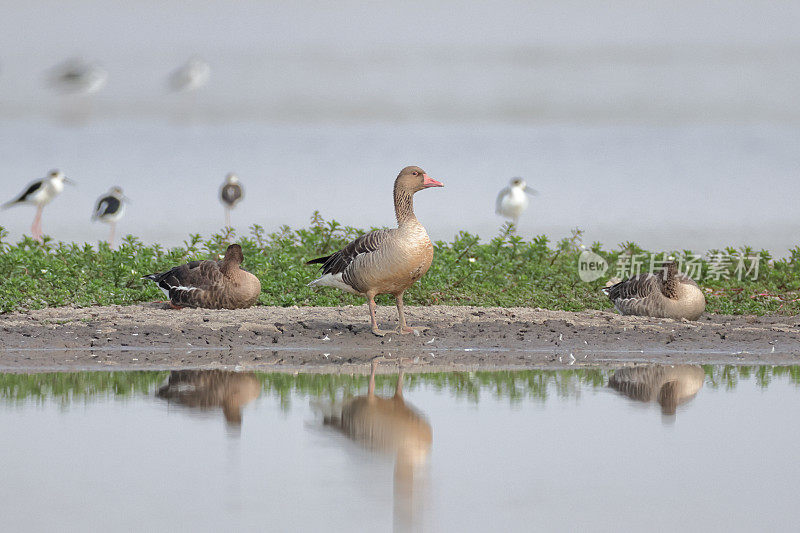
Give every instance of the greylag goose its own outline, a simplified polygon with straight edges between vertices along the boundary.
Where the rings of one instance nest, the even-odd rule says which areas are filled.
[[[706,301],[702,291],[692,279],[678,271],[675,262],[671,262],[656,273],[639,274],[603,290],[620,313],[624,315],[636,315],[663,318],[697,320],[704,310]]]
[[[108,240],[109,246],[113,246],[115,233],[116,223],[124,214],[125,210],[125,204],[128,200],[120,187],[114,186],[105,194],[98,198],[92,218],[93,221],[98,220],[109,224],[111,228]]]
[[[31,228],[32,238],[38,241],[42,242],[42,234],[41,219],[44,206],[48,204],[59,194],[63,191],[65,183],[73,183],[65,177],[63,173],[57,170],[52,170],[47,177],[30,183],[26,189],[16,198],[2,205],[2,208],[7,208],[12,206],[26,203],[34,205],[38,208]]]
[[[170,300],[172,307],[179,309],[183,307],[196,307],[214,309],[235,309],[251,307],[257,300],[261,290],[261,284],[257,277],[241,268],[241,264],[244,260],[241,247],[237,244],[231,244],[226,251],[224,259],[220,261],[212,260],[193,261],[173,268],[166,272],[147,275],[142,278],[154,281]]]
[[[340,432],[345,436],[366,449],[376,453],[394,456],[395,461],[394,478],[394,491],[396,518],[406,523],[412,522],[414,514],[414,476],[425,463],[432,445],[432,428],[424,416],[404,401],[402,394],[403,374],[402,368],[399,374],[394,396],[390,398],[383,398],[375,395],[375,375],[376,365],[374,360],[367,395],[355,397],[346,401],[331,413],[324,417],[323,423]]]
[[[225,208],[225,221],[226,227],[230,227],[230,210],[234,208],[238,202],[242,200],[243,196],[243,189],[238,177],[233,173],[229,173],[220,189],[220,200]]]
[[[157,397],[176,402],[187,407],[203,410],[215,409],[221,407],[226,421],[230,426],[240,426],[242,422],[242,408],[260,396],[261,388],[260,383],[253,373],[245,373],[217,370],[184,370],[170,372],[168,380],[157,392]]]
[[[442,183],[428,176],[426,172],[417,166],[408,166],[400,172],[394,183],[394,205],[398,228],[377,230],[359,237],[334,254],[309,261],[307,264],[321,263],[322,275],[308,286],[328,286],[366,297],[369,305],[372,332],[380,337],[388,333],[377,329],[375,296],[381,294],[391,294],[395,297],[399,318],[398,334],[412,333],[414,329],[406,325],[403,307],[403,293],[427,272],[432,262],[433,247],[425,229],[417,219],[413,209],[413,195],[420,190],[431,187],[443,187]]]
[[[674,415],[678,406],[691,400],[703,386],[705,377],[702,367],[695,365],[687,365],[671,366],[654,365],[621,369],[615,372],[609,379],[609,386],[635,400],[645,402],[658,402],[662,409],[662,413],[668,415]]]
[[[496,213],[512,221],[516,225],[520,216],[527,208],[529,204],[528,195],[534,195],[538,194],[535,190],[527,186],[525,180],[519,177],[511,178],[509,185],[499,192],[496,202]]]

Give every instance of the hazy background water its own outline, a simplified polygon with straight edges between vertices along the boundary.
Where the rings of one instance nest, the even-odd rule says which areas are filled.
[[[127,5],[89,0],[67,4],[35,0],[24,4],[0,1],[0,153],[3,201],[55,166],[79,183],[46,209],[43,229],[57,239],[94,241],[106,236],[106,228],[88,223],[94,199],[112,184],[121,184],[133,201],[119,231],[168,244],[178,243],[190,232],[210,233],[223,224],[216,191],[227,171],[239,173],[248,196],[232,217],[236,228],[305,224],[313,209],[360,228],[392,224],[390,183],[404,164],[420,164],[447,187],[418,195],[418,213],[434,238],[450,239],[461,228],[490,238],[502,222],[494,213],[494,196],[512,175],[523,175],[540,193],[521,221],[521,233],[564,237],[575,225],[586,230],[586,241],[600,240],[609,246],[632,239],[652,249],[716,247],[749,244],[783,253],[796,243],[794,206],[800,193],[800,34],[800,2],[608,2],[499,2],[469,5],[446,1],[382,5],[354,2],[139,2]],[[59,95],[44,84],[48,69],[72,56],[99,62],[110,73],[106,88],[88,98]],[[195,53],[209,61],[213,71],[208,85],[192,95],[168,94],[165,76]],[[15,238],[28,231],[34,209],[21,207],[0,213],[0,222]]]

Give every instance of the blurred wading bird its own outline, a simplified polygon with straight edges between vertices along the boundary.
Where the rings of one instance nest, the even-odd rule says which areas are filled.
[[[92,64],[80,59],[71,59],[55,67],[51,70],[50,77],[50,81],[53,86],[65,93],[80,94],[92,94],[99,91],[105,86],[108,76],[106,70],[96,64]]]
[[[170,89],[176,92],[185,92],[194,91],[204,86],[208,82],[211,71],[210,65],[205,61],[197,57],[193,57],[169,75],[168,82]]]
[[[183,307],[196,307],[214,309],[231,309],[248,308],[256,302],[261,292],[260,279],[240,267],[244,259],[241,247],[237,244],[232,244],[227,248],[223,261],[212,260],[194,261],[173,268],[169,271],[143,276],[143,279],[154,281],[170,300],[170,305],[177,310]]]
[[[57,170],[51,170],[47,177],[30,183],[26,189],[16,198],[0,206],[4,209],[15,205],[27,203],[37,206],[36,214],[31,228],[32,238],[40,242],[42,241],[42,234],[41,219],[44,206],[51,202],[56,196],[62,192],[65,183],[74,184],[73,182],[65,177],[63,173]]]
[[[510,180],[510,184],[499,192],[496,202],[496,213],[511,220],[516,225],[520,216],[527,208],[529,204],[528,195],[534,195],[539,194],[535,190],[527,186],[526,181],[519,177],[515,177]]]
[[[220,189],[220,200],[225,209],[225,223],[226,227],[231,227],[230,214],[230,210],[234,208],[243,198],[243,189],[238,177],[233,173],[229,173]]]
[[[111,229],[108,240],[109,246],[113,246],[115,235],[116,222],[124,215],[125,209],[125,203],[129,201],[120,187],[114,186],[105,194],[98,198],[92,218],[92,221],[98,220],[109,224]]]
[[[702,291],[694,281],[683,273],[678,272],[676,263],[671,261],[656,273],[646,273],[635,276],[609,287],[602,289],[620,313],[624,315],[636,315],[663,318],[697,320],[704,310],[706,302]]]
[[[401,171],[394,183],[394,206],[398,228],[377,230],[359,237],[334,254],[309,261],[307,264],[322,264],[322,275],[308,286],[330,286],[368,298],[372,333],[383,337],[387,332],[379,330],[377,325],[375,296],[381,294],[391,294],[395,297],[399,318],[398,334],[412,333],[414,329],[406,325],[403,307],[403,293],[427,272],[432,262],[433,247],[425,229],[417,219],[413,210],[413,195],[420,190],[432,187],[443,187],[442,183],[430,177],[420,167],[408,166]]]

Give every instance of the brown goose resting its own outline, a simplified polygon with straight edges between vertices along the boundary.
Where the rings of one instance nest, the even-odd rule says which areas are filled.
[[[678,271],[675,262],[670,262],[655,274],[651,273],[637,275],[603,290],[620,313],[624,315],[636,315],[663,318],[697,320],[704,310],[706,302],[702,291],[692,279]]]
[[[251,307],[257,300],[261,291],[261,284],[257,277],[241,268],[244,259],[240,245],[232,244],[227,248],[224,259],[220,261],[212,260],[194,261],[175,267],[168,271],[149,275],[142,277],[157,282],[159,287],[168,297],[172,306],[179,309],[183,307],[194,307],[214,309],[235,309]]]
[[[391,294],[395,297],[399,318],[398,334],[412,333],[414,329],[406,325],[403,308],[403,293],[427,272],[432,262],[433,247],[425,229],[417,219],[413,210],[413,195],[420,190],[431,187],[443,187],[442,183],[430,177],[420,167],[408,166],[401,171],[394,183],[394,205],[398,226],[394,229],[373,231],[358,238],[334,254],[309,261],[307,264],[322,263],[322,276],[311,282],[309,286],[329,286],[366,297],[369,305],[372,333],[383,337],[387,332],[379,330],[377,325],[375,296],[381,294]]]
[[[609,379],[609,386],[634,400],[645,402],[658,402],[662,409],[662,413],[666,415],[675,415],[678,406],[693,399],[704,383],[705,374],[701,366],[695,365],[685,365],[671,366],[654,365],[642,367],[625,368],[617,371]]]
[[[157,397],[173,401],[190,408],[205,410],[221,408],[226,421],[231,426],[242,426],[242,408],[260,396],[261,388],[260,383],[253,373],[245,373],[217,370],[182,370],[170,372],[168,380],[157,392]]]

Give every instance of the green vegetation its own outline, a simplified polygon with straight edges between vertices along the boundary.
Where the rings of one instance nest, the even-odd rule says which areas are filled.
[[[405,374],[403,391],[411,391],[426,388],[442,392],[477,403],[483,395],[496,398],[506,398],[513,403],[528,400],[544,402],[553,395],[564,398],[575,396],[581,388],[603,389],[614,371],[606,369],[571,369],[567,370],[547,370],[493,371]],[[130,397],[155,394],[156,388],[165,381],[170,373],[142,371],[112,372],[95,371],[91,372],[22,374],[0,374],[0,401],[8,402],[57,400],[65,406],[77,400],[87,400],[93,397]],[[258,372],[254,375],[261,381],[264,394],[279,398],[283,408],[288,409],[292,398],[298,396],[335,401],[341,398],[365,393],[369,379],[368,375],[344,374],[312,374],[264,373]],[[766,389],[775,380],[786,380],[800,387],[800,366],[722,366],[704,365],[706,388],[733,390],[742,382],[753,380],[760,387]],[[383,396],[392,396],[398,375],[376,375],[376,392]]]
[[[146,245],[129,234],[115,250],[104,244],[57,243],[45,238],[43,245],[26,237],[16,244],[5,242],[9,233],[0,226],[0,313],[53,306],[74,305],[79,306],[125,304],[163,299],[163,295],[153,283],[141,279],[142,275],[162,271],[185,261],[218,257],[230,242],[240,242],[245,252],[245,267],[262,279],[261,305],[329,306],[364,303],[362,299],[332,289],[312,290],[305,285],[316,276],[317,269],[303,264],[309,259],[329,254],[364,231],[325,220],[316,212],[308,228],[294,230],[286,226],[269,235],[258,224],[251,227],[248,236],[239,236],[230,228],[207,239],[192,234],[183,246],[167,249],[159,245]],[[407,292],[406,303],[412,305],[524,306],[575,311],[610,308],[610,303],[599,290],[620,265],[639,263],[643,271],[648,271],[650,260],[635,243],[623,243],[614,250],[603,250],[599,242],[584,248],[580,230],[573,230],[573,236],[552,244],[544,234],[527,241],[515,234],[513,226],[505,225],[498,236],[487,242],[461,231],[452,242],[435,242],[435,258],[429,273]],[[695,262],[693,276],[707,290],[708,312],[739,314],[797,314],[800,310],[800,246],[783,259],[774,260],[768,252],[743,249],[711,250]],[[578,258],[585,248],[598,253],[611,267],[605,276],[590,283],[581,282],[577,273]],[[657,261],[671,255],[683,260],[692,254],[688,251],[671,251],[653,256]],[[756,277],[752,257],[759,258]],[[392,303],[386,296],[382,303]]]

